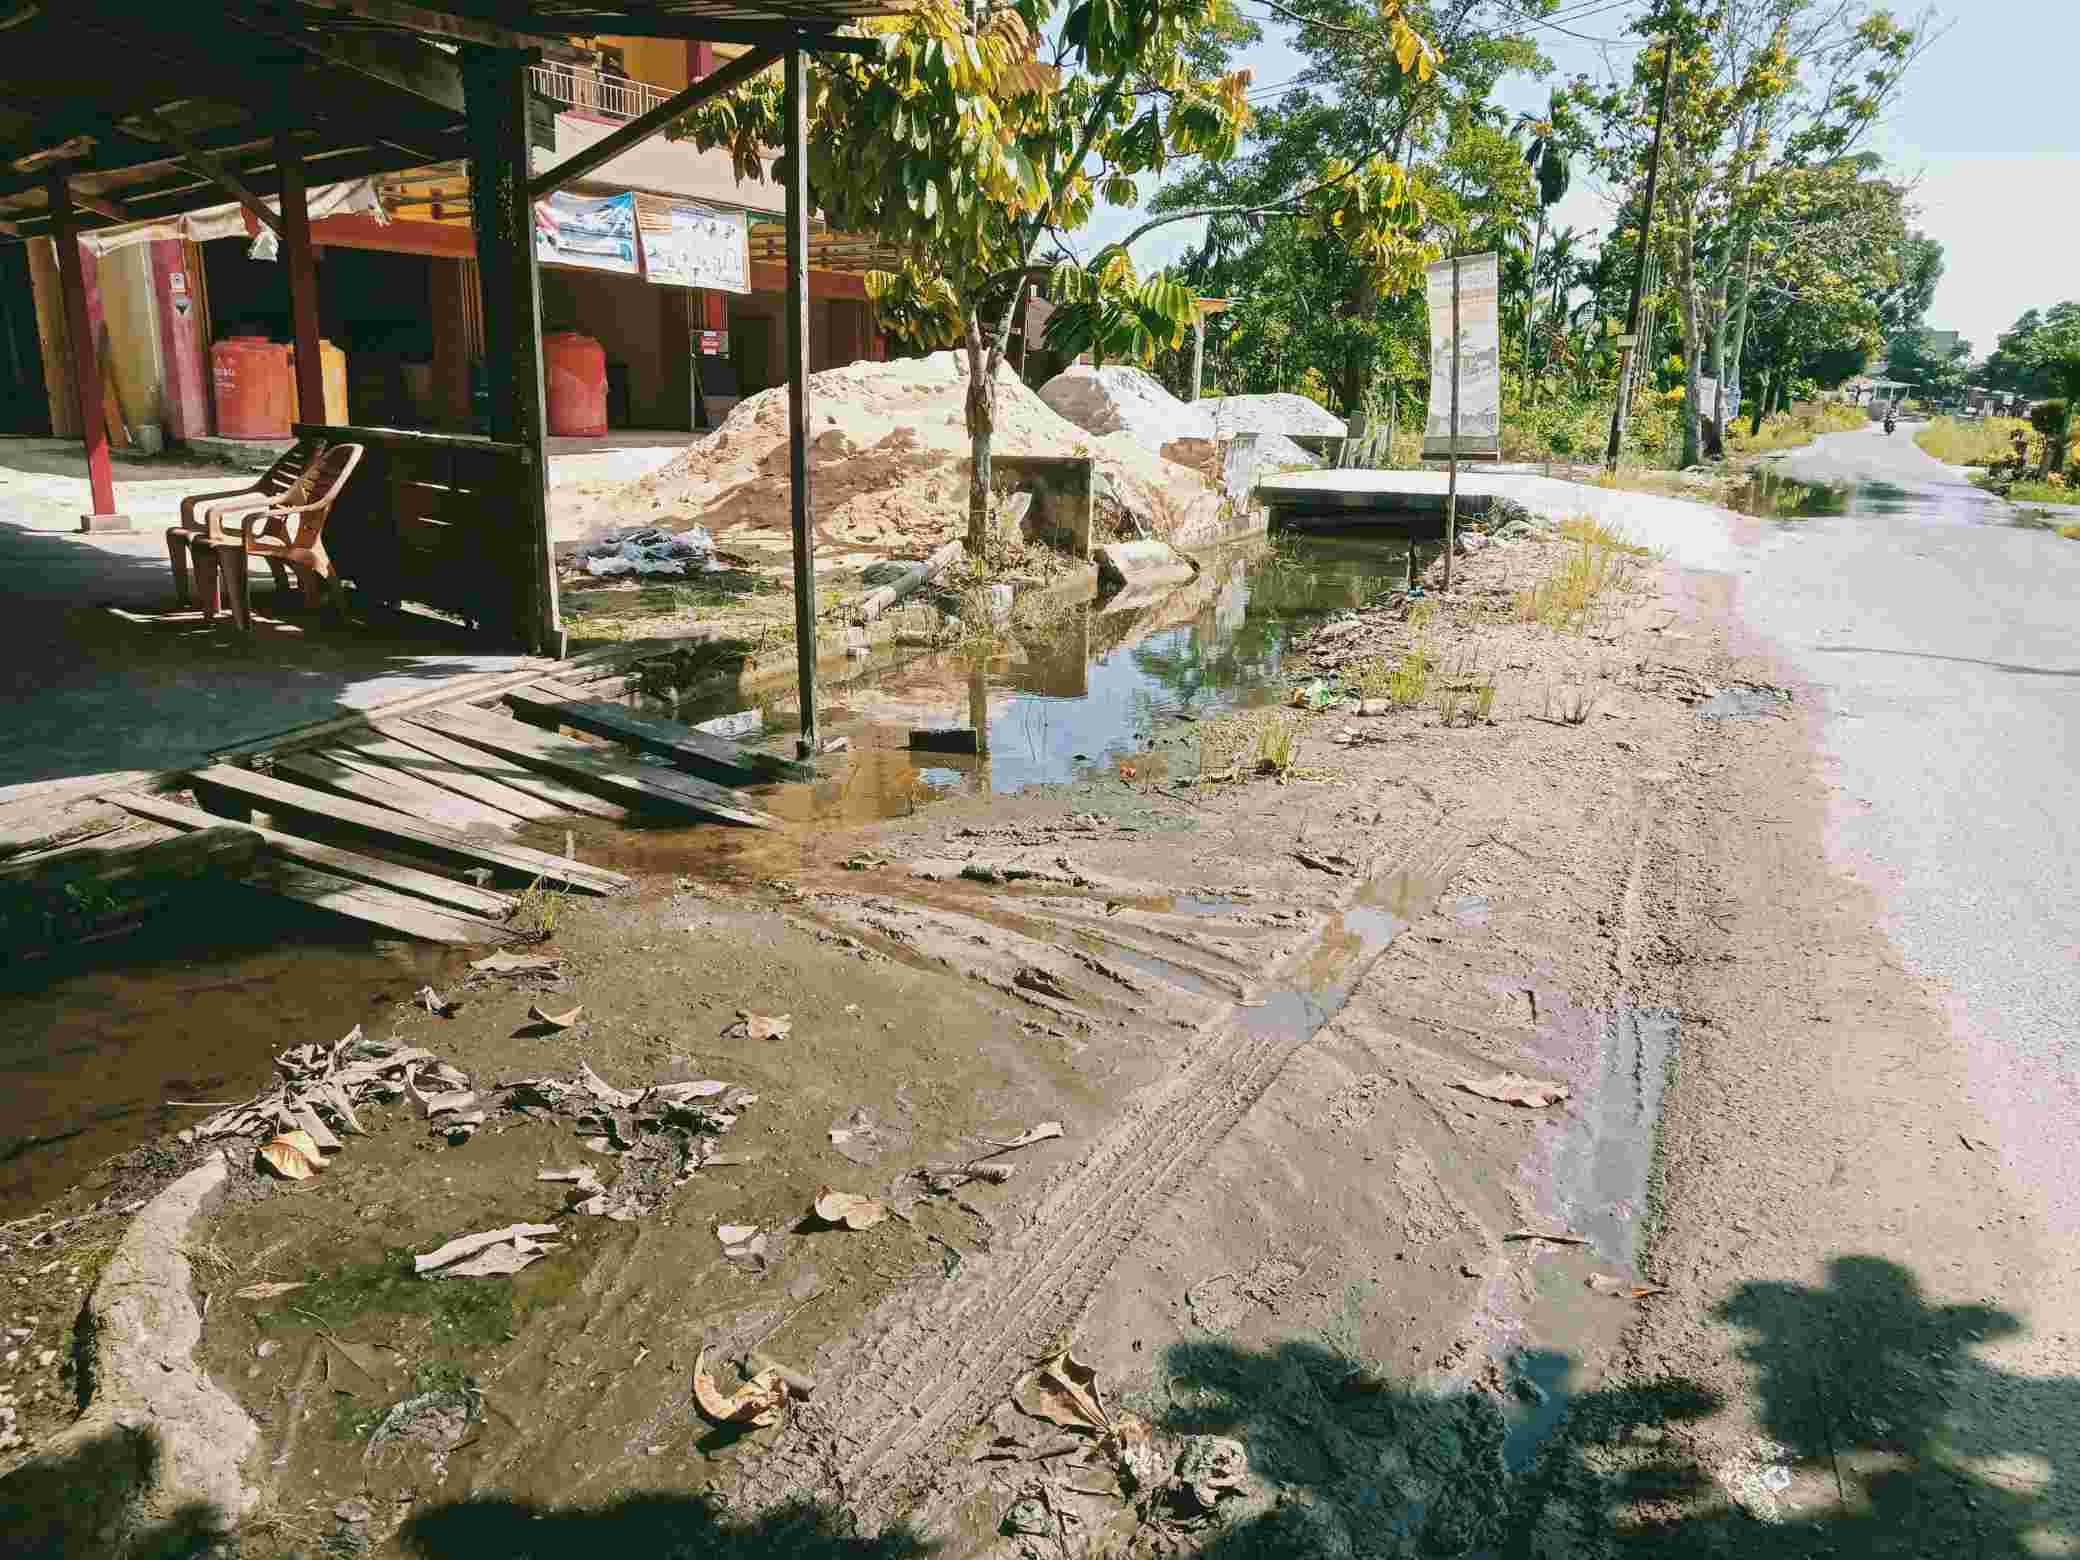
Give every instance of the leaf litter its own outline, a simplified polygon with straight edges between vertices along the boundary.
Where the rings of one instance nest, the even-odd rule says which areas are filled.
[[[414,1256],[414,1272],[422,1278],[445,1278],[507,1276],[517,1273],[550,1251],[561,1249],[562,1242],[545,1242],[539,1237],[558,1234],[557,1225],[517,1223],[503,1228],[458,1237],[430,1252]]]
[[[1505,1072],[1486,1079],[1462,1079],[1455,1082],[1454,1087],[1487,1099],[1528,1108],[1542,1108],[1567,1100],[1571,1094],[1569,1086],[1562,1083],[1536,1080],[1511,1072]]]
[[[869,1229],[883,1222],[887,1216],[887,1210],[880,1202],[862,1195],[841,1191],[826,1186],[819,1189],[814,1202],[815,1215],[828,1225],[840,1225],[855,1231]]]

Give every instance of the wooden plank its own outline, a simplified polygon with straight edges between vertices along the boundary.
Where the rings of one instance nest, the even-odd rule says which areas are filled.
[[[464,945],[500,941],[513,933],[496,923],[441,908],[400,893],[274,857],[260,862],[246,880],[247,884],[388,931],[426,941]]]
[[[743,784],[782,779],[814,779],[814,766],[743,747],[725,739],[702,733],[682,723],[645,716],[620,705],[591,699],[583,689],[544,678],[532,684],[504,692],[503,699],[525,718],[549,721],[625,743],[670,759],[690,772],[723,784]]]
[[[501,919],[511,913],[515,902],[508,896],[410,867],[272,830],[254,827],[268,853],[350,878],[409,894],[426,901],[474,915]],[[212,815],[167,799],[136,792],[113,793],[107,800],[133,814],[185,829],[220,827],[221,821]]]
[[[488,866],[505,876],[531,882],[540,877],[598,895],[629,886],[632,880],[612,870],[555,857],[510,842],[465,837],[453,830],[344,797],[226,765],[212,765],[193,770],[187,777],[195,783],[216,788],[272,812],[284,810],[364,831],[397,846],[470,867]]]
[[[520,818],[541,822],[564,816],[566,809],[470,769],[463,769],[396,739],[369,732],[345,739],[340,748],[326,750],[344,763],[363,758],[391,770],[402,771],[429,784],[473,798]]]
[[[450,807],[459,805],[465,812],[478,815],[485,826],[508,832],[522,820],[520,816],[481,799],[440,786],[417,768],[398,768],[351,747],[323,749],[317,756],[358,772],[376,781],[401,787],[406,792],[426,797],[428,801]]]
[[[555,806],[560,813],[574,813],[622,823],[630,817],[628,808],[533,771],[510,758],[401,721],[379,723],[373,728],[383,736],[438,761],[493,778],[498,784],[529,794]]]
[[[627,760],[597,746],[463,708],[425,712],[412,718],[412,723],[506,754],[521,763],[621,797],[638,806],[668,806],[719,820],[759,827],[774,827],[778,820],[755,807],[738,793],[707,781]]]
[[[152,837],[113,843],[106,848],[90,846],[39,857],[0,869],[0,889],[61,893],[66,886],[92,885],[107,892],[135,882],[217,875],[238,875],[257,855],[261,841],[252,829],[213,818],[209,829],[192,835],[153,831]]]
[[[315,786],[332,790],[405,815],[430,820],[464,832],[509,831],[517,820],[398,772],[388,776],[370,775],[362,767],[336,761],[330,755],[317,752],[301,752],[276,757],[274,770]]]

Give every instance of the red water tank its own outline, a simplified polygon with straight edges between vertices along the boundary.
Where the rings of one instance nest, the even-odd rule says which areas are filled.
[[[550,333],[543,341],[548,433],[559,436],[602,437],[607,433],[607,391],[605,354],[598,341],[579,332]]]
[[[216,342],[211,350],[218,436],[236,439],[283,439],[290,436],[294,396],[288,346],[259,337],[231,337]]]

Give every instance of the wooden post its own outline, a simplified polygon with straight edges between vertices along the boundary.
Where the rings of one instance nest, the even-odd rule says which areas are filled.
[[[104,408],[100,361],[89,313],[75,212],[66,172],[61,166],[49,173],[47,192],[68,336],[71,349],[74,386],[91,492],[92,512],[80,517],[81,532],[129,531],[133,528],[128,517],[116,512]]]
[[[1461,353],[1460,292],[1460,258],[1454,254],[1452,261],[1452,364],[1447,518],[1442,583],[1444,591],[1450,590],[1456,530]]]
[[[796,45],[785,53],[786,259],[786,309],[790,498],[801,732],[797,751],[805,759],[820,751],[816,689],[817,653],[815,634],[816,611],[810,469],[808,459],[809,396],[808,235],[806,51]]]
[[[530,183],[528,105],[531,50],[485,49],[466,52],[464,66],[474,232],[481,287],[490,438],[522,446],[524,467],[513,545],[527,548],[535,584],[531,619],[522,630],[537,653],[561,658],[565,648],[547,513],[547,455],[540,331],[540,304]]]
[[[281,250],[289,287],[294,345],[295,383],[300,422],[327,424],[315,264],[307,205],[306,173],[300,151],[287,131],[275,134],[274,151],[280,177]]]

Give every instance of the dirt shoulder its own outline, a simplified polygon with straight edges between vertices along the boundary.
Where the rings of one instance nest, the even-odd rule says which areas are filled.
[[[1581,1553],[1932,1556],[2080,1553],[2073,1508],[2080,1402],[2070,1379],[2039,1375],[2052,1348],[2018,1309],[2046,1269],[2045,1227],[2027,1187],[2003,1166],[2003,1146],[1969,1103],[1966,1050],[1938,989],[1903,966],[1872,895],[1827,858],[1829,779],[1820,744],[1821,701],[1741,629],[1726,598],[1709,614],[1734,651],[1728,670],[1786,683],[1793,699],[1778,718],[1717,725],[1699,758],[1713,770],[1713,797],[1694,819],[1695,855],[1658,862],[1641,891],[1693,932],[1675,987],[1683,1038],[1666,1106],[1649,1274],[1669,1290],[1644,1304],[1609,1391],[1580,1407],[1565,1449],[1553,1459],[1545,1532]]]
[[[519,1078],[596,1076],[619,1090],[710,1080],[747,1092],[709,1162],[628,1222],[574,1213],[542,1171],[584,1164],[612,1177],[615,1124],[501,1105],[466,1142],[432,1129],[407,1097],[375,1108],[321,1176],[288,1184],[243,1169],[197,1260],[209,1292],[203,1357],[261,1425],[259,1555],[335,1543],[456,1556],[550,1524],[557,1550],[626,1541],[793,1542],[790,1553],[903,1553],[894,1533],[915,1526],[955,1554],[1024,1553],[1036,1535],[1005,1517],[1039,1499],[1055,1540],[1133,1551],[1470,1553],[1513,1530],[1517,1488],[1570,1396],[1596,1390],[1632,1311],[1589,1283],[1630,1278],[1648,1183],[1652,1014],[1677,1004],[1691,926],[1645,886],[1689,857],[1715,780],[1700,756],[1714,645],[1686,626],[1697,582],[1642,563],[1628,588],[1555,628],[1518,607],[1573,549],[1541,540],[1473,552],[1441,609],[1371,609],[1315,644],[1322,678],[1386,687],[1417,652],[1429,687],[1385,714],[1257,712],[1230,728],[1231,783],[1154,779],[1203,732],[1159,724],[1144,774],[941,804],[895,823],[845,826],[842,795],[776,836],[593,830],[580,854],[643,875],[637,895],[560,921],[553,977],[449,976],[452,1018],[403,1004],[373,1038],[428,1050],[485,1094]],[[1006,1408],[1033,1362],[1070,1345],[1165,1459],[1211,1435],[1240,1439],[1253,1472],[1203,1513],[1125,1487],[1116,1460]],[[695,1412],[689,1376],[703,1347],[728,1387],[753,1352],[813,1376],[817,1390],[771,1428],[719,1429]],[[511,1278],[418,1280],[411,1254],[515,1222],[555,1223],[560,1248]],[[966,1161],[1050,1121],[1064,1132],[992,1159],[1014,1175],[929,1195],[912,1170]],[[875,1196],[896,1214],[862,1231],[829,1227],[808,1212],[823,1185]],[[1557,1085],[1529,1108],[1461,1088],[1504,1073]],[[761,1231],[758,1261],[725,1253],[721,1225]],[[783,1037],[739,1027],[739,1014],[789,1017]],[[584,1012],[565,1029],[529,1020],[535,1008]],[[1524,1231],[1583,1234],[1583,1246],[1512,1237]],[[822,1514],[780,1520],[773,1508],[806,1499]]]

